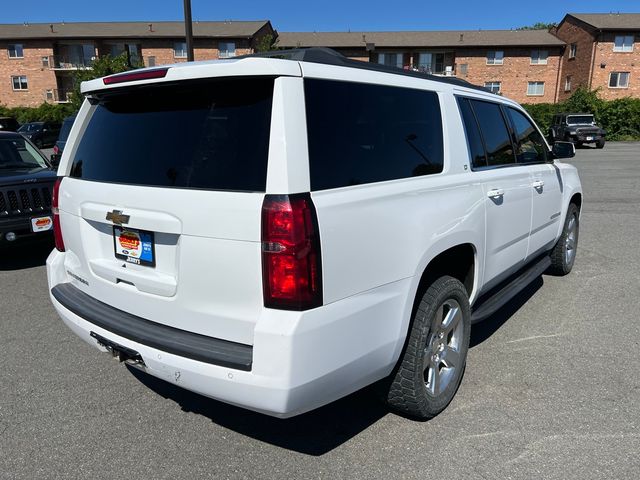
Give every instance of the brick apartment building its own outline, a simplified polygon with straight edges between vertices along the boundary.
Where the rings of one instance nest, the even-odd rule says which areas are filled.
[[[186,61],[187,54],[184,33],[184,24],[180,22],[98,22],[92,23],[20,24],[0,24],[0,52],[7,52],[0,55],[0,104],[7,106],[37,106],[44,102],[65,103],[73,86],[73,71],[89,67],[95,58],[106,54],[117,55],[126,52],[132,64],[150,66]],[[266,34],[275,34],[270,21],[230,21],[226,22],[193,22],[195,60],[224,58],[253,52],[257,41]]]
[[[626,14],[567,14],[556,28],[551,31],[568,45],[562,59],[562,86],[559,100],[565,100],[579,85],[594,89],[599,88],[601,98],[612,99],[628,96],[640,97],[640,48],[634,44],[640,37],[640,13],[628,13]]]
[[[286,48],[307,47],[330,47],[351,58],[375,62],[442,75],[456,76],[475,84],[481,85],[523,103],[555,102],[558,94],[560,64],[566,43],[545,30],[490,30],[484,31],[430,31],[398,32],[280,32],[278,38],[278,46]]]
[[[601,89],[601,96],[609,99],[629,96],[640,97],[640,49],[634,46],[640,34],[640,14],[567,14],[557,27],[550,30],[507,30],[383,32],[285,32],[278,35],[268,21],[194,22],[195,60],[223,58],[253,52],[259,38],[268,34],[278,38],[278,47],[331,47],[351,58],[462,78],[523,103],[557,102],[568,98],[578,86]],[[44,102],[65,103],[73,85],[73,71],[88,67],[96,57],[108,54],[115,55],[126,52],[132,63],[150,66],[186,61],[183,22],[99,22],[94,23],[20,24],[0,25],[0,57],[0,104],[8,106],[36,106]]]

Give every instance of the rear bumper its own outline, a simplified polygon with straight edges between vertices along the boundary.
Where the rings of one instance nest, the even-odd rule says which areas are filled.
[[[388,375],[393,367],[401,349],[406,328],[401,320],[410,281],[406,279],[326,306],[303,312],[263,309],[255,328],[253,346],[242,345],[245,354],[251,353],[250,371],[222,364],[214,359],[203,360],[141,337],[135,338],[127,331],[117,330],[103,321],[95,323],[84,312],[51,292],[51,301],[67,326],[86,342],[104,351],[91,332],[116,344],[138,352],[144,361],[143,371],[154,376],[203,395],[269,415],[286,418],[314,409],[355,391]],[[84,287],[65,273],[63,253],[54,250],[47,261],[49,288],[55,292],[72,283],[78,292]],[[231,342],[209,338],[209,344],[213,346]],[[242,355],[236,355],[236,363]]]

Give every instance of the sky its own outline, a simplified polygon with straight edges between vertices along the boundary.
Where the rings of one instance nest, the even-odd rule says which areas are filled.
[[[559,22],[567,12],[587,13],[607,13],[611,12],[640,13],[640,0],[452,0],[385,0],[352,1],[338,0],[306,1],[246,0],[216,1],[212,0],[192,0],[193,20],[271,20],[275,29],[282,31],[350,31],[385,30],[445,30],[510,29],[541,22]],[[69,0],[0,0],[0,23],[96,21],[143,21],[182,20],[184,0],[111,0],[105,1]]]

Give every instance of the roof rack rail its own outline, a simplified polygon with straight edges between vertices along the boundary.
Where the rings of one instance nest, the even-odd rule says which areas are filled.
[[[333,49],[324,47],[313,47],[309,48],[300,48],[284,50],[276,50],[256,53],[235,57],[235,59],[250,58],[272,58],[340,66],[407,76],[426,79],[434,81],[469,88],[476,89],[485,92],[490,92],[485,87],[479,86],[462,79],[450,77],[444,77],[411,70],[405,70],[396,67],[350,59]]]

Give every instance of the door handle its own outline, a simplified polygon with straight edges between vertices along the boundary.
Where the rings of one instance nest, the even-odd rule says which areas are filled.
[[[540,180],[537,180],[532,183],[532,187],[538,189],[543,187],[544,185],[544,181]]]
[[[500,188],[496,188],[488,191],[487,192],[487,196],[490,198],[498,198],[503,196],[504,194],[504,190]]]

